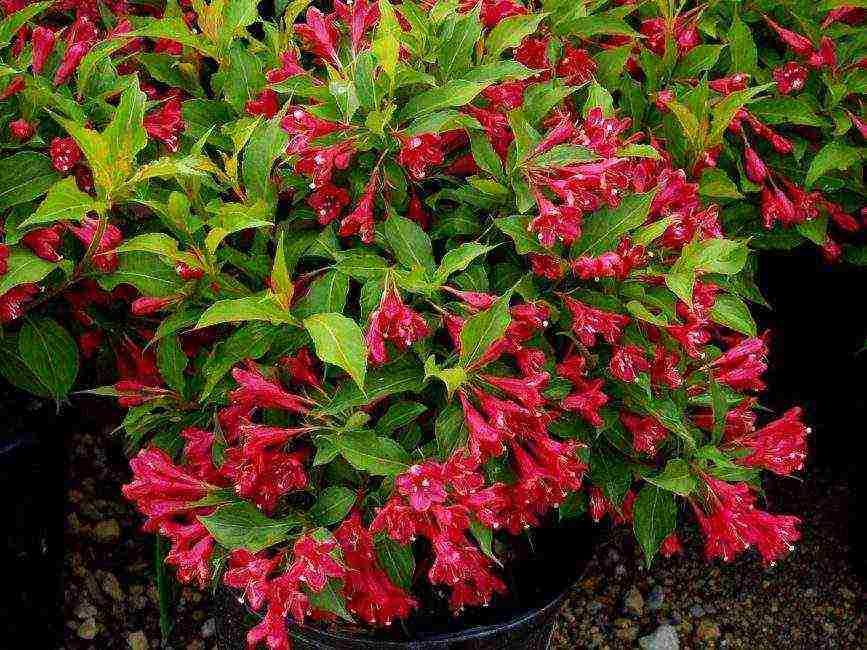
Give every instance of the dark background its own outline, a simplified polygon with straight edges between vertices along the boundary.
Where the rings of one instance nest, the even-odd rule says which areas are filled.
[[[805,475],[816,469],[832,475],[834,484],[847,484],[855,505],[856,467],[867,430],[867,351],[858,354],[867,341],[866,270],[842,265],[828,265],[813,248],[784,253],[762,254],[758,282],[773,310],[757,309],[760,330],[772,330],[770,368],[766,376],[770,388],[761,401],[778,413],[797,404],[803,407],[813,432],[810,442],[812,454]],[[3,595],[0,599],[0,626],[6,647],[16,647],[15,638],[31,647],[56,647],[55,636],[62,628],[61,614],[64,510],[65,432],[104,422],[106,405],[98,408],[92,399],[77,399],[59,415],[49,406],[10,394],[0,386],[0,521],[4,532],[2,546]],[[8,432],[16,430],[23,421],[36,423],[22,441],[10,440]],[[854,551],[853,563],[863,575],[863,560],[859,552],[861,538],[851,540]],[[849,509],[843,526],[854,536],[856,508]]]

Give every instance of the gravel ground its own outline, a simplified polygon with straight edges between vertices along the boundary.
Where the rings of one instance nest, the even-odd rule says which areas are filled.
[[[845,484],[827,472],[812,472],[809,482],[787,481],[770,492],[776,510],[805,513],[804,539],[792,556],[766,571],[753,556],[725,566],[703,562],[695,532],[688,533],[686,558],[657,561],[650,572],[641,569],[635,547],[627,530],[616,530],[600,548],[582,579],[575,587],[560,618],[554,638],[554,650],[573,648],[647,648],[662,650],[677,648],[861,648],[865,646],[863,588],[849,563],[848,524],[856,505]],[[73,457],[66,483],[67,495],[65,534],[63,638],[65,649],[117,648],[209,650],[216,647],[209,595],[194,589],[178,588],[174,602],[175,627],[167,644],[161,643],[157,595],[152,583],[154,540],[139,530],[140,518],[118,489],[130,476],[118,440],[103,434],[78,434],[68,443]]]

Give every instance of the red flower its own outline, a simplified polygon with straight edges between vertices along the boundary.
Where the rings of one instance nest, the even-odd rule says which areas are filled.
[[[570,44],[567,44],[564,49],[564,55],[557,65],[556,72],[557,76],[562,77],[566,84],[575,86],[584,84],[595,74],[597,67],[596,62],[585,49],[577,48]]]
[[[527,67],[536,70],[548,70],[551,66],[550,61],[547,54],[549,45],[549,39],[547,38],[532,36],[526,36],[515,51],[515,59]]]
[[[506,112],[519,107],[523,104],[524,95],[524,91],[526,87],[526,82],[520,80],[504,82],[487,87],[481,94],[490,101],[492,108],[500,112]]]
[[[26,311],[25,305],[33,299],[40,291],[39,287],[32,283],[25,283],[12,288],[0,296],[0,324],[10,322],[22,316]]]
[[[442,466],[433,461],[425,461],[424,463],[411,466],[407,471],[397,476],[395,480],[395,489],[401,494],[406,497],[411,507],[418,512],[425,512],[435,503],[443,503],[446,499],[446,491],[443,476]]]
[[[24,76],[20,75],[14,77],[2,92],[0,92],[0,101],[5,100],[19,93],[24,89],[26,84]]]
[[[425,209],[420,199],[417,194],[412,193],[407,209],[407,217],[418,224],[423,230],[427,230],[429,228],[430,220],[430,216]]]
[[[670,533],[663,541],[660,548],[660,554],[664,557],[669,558],[683,553],[683,547],[681,542],[676,533]]]
[[[114,250],[123,242],[123,235],[117,227],[111,224],[107,224],[98,244],[92,260],[93,267],[105,273],[111,273],[117,269],[119,262],[117,254]],[[94,217],[86,216],[82,221],[80,226],[68,225],[67,229],[74,234],[85,247],[89,247],[99,228],[100,220]]]
[[[737,73],[726,77],[709,81],[708,86],[713,90],[724,95],[728,95],[733,92],[743,90],[747,88],[749,81],[749,75],[745,73]]]
[[[169,151],[174,152],[178,151],[180,133],[186,128],[182,116],[182,107],[181,100],[176,97],[172,97],[162,105],[162,107],[146,115],[144,119],[144,126],[149,136],[164,143]]]
[[[321,387],[321,381],[315,370],[315,359],[307,347],[302,347],[294,356],[290,355],[284,356],[280,358],[280,363],[294,382],[309,385],[315,387]]]
[[[288,572],[315,592],[322,592],[330,578],[342,579],[345,575],[345,567],[336,561],[331,554],[338,546],[335,541],[317,541],[306,535],[293,544],[293,563]]]
[[[420,181],[426,177],[426,170],[430,167],[442,164],[444,160],[441,135],[434,133],[426,133],[405,138],[401,137],[401,149],[398,156],[398,163],[407,170],[413,179]]]
[[[736,448],[746,448],[752,451],[749,456],[738,458],[737,462],[749,466],[766,468],[780,475],[787,475],[802,468],[806,455],[806,436],[810,431],[801,420],[802,410],[796,407],[789,410],[779,419],[758,430],[746,433],[737,437],[727,437],[729,445]]]
[[[311,189],[321,186],[330,181],[334,170],[347,168],[355,151],[353,141],[343,141],[327,147],[310,149],[305,151],[295,165],[295,171],[300,174],[309,175],[313,180]]]
[[[88,42],[79,42],[72,45],[67,49],[59,67],[57,69],[53,81],[54,85],[58,86],[64,83],[75,71],[81,61],[91,48],[92,44]]]
[[[7,273],[8,269],[8,259],[10,255],[9,248],[6,244],[0,243],[0,277]]]
[[[287,51],[280,54],[281,67],[276,69],[271,70],[266,73],[267,81],[271,84],[277,84],[289,78],[306,72],[300,64],[297,51]]]
[[[345,579],[344,594],[347,600],[347,608],[367,623],[389,626],[394,618],[405,618],[419,604],[405,592],[392,584],[387,575],[380,567],[371,534],[362,527],[359,513],[355,511],[333,532],[341,547],[347,569]]]
[[[337,55],[340,34],[335,24],[336,20],[335,15],[323,15],[319,9],[312,7],[307,10],[306,17],[306,23],[294,24],[295,32],[299,38],[304,48],[336,67],[340,68],[341,64]]]
[[[631,321],[628,316],[596,309],[565,295],[563,299],[572,316],[572,330],[583,344],[588,347],[595,345],[597,335],[601,334],[605,341],[612,345],[617,343],[622,335],[623,328]]]
[[[656,455],[659,446],[668,437],[668,431],[654,418],[650,416],[641,416],[626,412],[621,412],[620,418],[624,425],[633,436],[633,447],[636,452],[645,453],[651,456]]]
[[[775,30],[783,42],[793,51],[797,54],[804,57],[810,56],[813,52],[813,44],[807,37],[782,27],[766,15],[763,16],[770,27]]]
[[[167,564],[171,564],[177,567],[176,575],[181,582],[190,582],[195,580],[200,588],[204,588],[208,583],[211,573],[211,565],[210,561],[214,546],[214,539],[202,523],[191,517],[185,521],[171,520],[163,522],[160,526],[160,532],[168,537],[171,541],[172,546],[165,560]]]
[[[177,297],[172,296],[170,297],[142,297],[137,299],[131,304],[130,313],[136,316],[146,316],[163,310],[177,302]]]
[[[42,73],[46,60],[54,49],[56,40],[54,31],[49,28],[40,25],[34,28],[31,36],[32,48],[32,59],[31,63],[34,74],[38,75]]]
[[[797,517],[770,514],[755,508],[755,497],[746,483],[732,484],[707,476],[708,499],[704,509],[693,503],[693,508],[706,539],[705,554],[708,559],[719,557],[726,562],[751,546],[757,549],[766,563],[771,564],[791,550],[793,543],[801,537],[797,529],[800,521]]]
[[[255,555],[244,549],[234,549],[229,556],[226,570],[223,575],[223,582],[228,586],[241,589],[243,597],[253,610],[259,610],[265,602],[269,601],[270,591],[269,576],[275,571],[283,558],[283,553],[279,552],[269,559],[262,551]]]
[[[625,382],[630,382],[635,381],[639,373],[649,371],[651,367],[649,362],[646,359],[646,354],[644,350],[634,345],[616,346],[614,352],[609,364],[609,369],[614,377]]]
[[[281,128],[292,136],[287,147],[287,153],[300,153],[306,149],[312,140],[342,128],[341,124],[318,118],[298,106],[289,110],[281,122]]]
[[[192,267],[180,260],[175,266],[175,270],[179,277],[187,281],[194,280],[198,280],[204,277],[204,269],[197,267]]]
[[[276,115],[280,109],[279,98],[276,92],[267,87],[254,99],[247,101],[245,105],[245,112],[252,116],[261,115],[270,119]]]
[[[608,402],[609,397],[601,390],[604,384],[603,379],[594,379],[589,381],[577,383],[575,391],[564,399],[561,404],[564,409],[577,412],[593,426],[598,427],[603,426],[604,421],[597,411]]]
[[[376,365],[387,363],[389,356],[385,345],[386,341],[394,343],[401,351],[407,349],[415,342],[430,335],[430,329],[425,321],[420,315],[404,304],[396,288],[391,285],[383,294],[379,307],[371,314],[369,327],[365,339],[369,350],[371,361]]]
[[[746,146],[744,152],[746,174],[749,179],[755,183],[763,185],[768,175],[767,167],[763,161],[752,147]]]
[[[240,367],[232,369],[232,376],[240,386],[228,394],[232,404],[263,408],[269,408],[283,410],[298,414],[306,414],[309,410],[306,398],[291,394],[286,391],[275,381],[264,377],[253,362],[249,360],[246,370]]]
[[[786,226],[799,222],[798,216],[795,207],[785,193],[774,184],[770,187],[764,187],[762,191],[761,200],[761,212],[765,228],[771,229],[777,221]]]
[[[836,48],[833,40],[828,37],[822,37],[819,50],[810,55],[807,62],[810,67],[817,68],[828,67],[833,68],[837,66]]]
[[[62,173],[66,173],[76,165],[82,156],[82,152],[73,138],[69,137],[61,138],[56,136],[51,143],[49,151],[52,160],[52,164],[55,169]]]
[[[765,383],[758,378],[767,368],[767,359],[768,349],[764,338],[755,337],[746,339],[726,352],[710,364],[714,371],[714,375],[717,380],[730,386],[736,390],[754,390],[759,391],[765,389]]]
[[[434,560],[428,573],[431,583],[450,586],[452,590],[450,602],[453,610],[459,611],[466,605],[487,605],[494,593],[503,593],[506,589],[505,584],[490,572],[491,561],[479,550],[464,539],[463,543],[457,542],[444,535],[439,535],[433,539]]]
[[[373,212],[378,184],[378,175],[374,172],[362,196],[353,211],[342,220],[338,232],[340,236],[346,237],[358,234],[364,244],[372,243],[375,232],[375,224]]]
[[[36,131],[35,127],[29,122],[23,119],[19,119],[10,123],[9,126],[10,133],[12,138],[23,142],[31,139]]]
[[[174,464],[169,456],[162,450],[155,448],[144,448],[129,462],[133,473],[133,481],[121,487],[125,497],[135,502],[138,507],[148,518],[144,528],[149,531],[154,531],[173,515],[187,512],[195,507],[194,503],[204,498],[212,487],[204,481]]]
[[[61,254],[56,250],[61,244],[61,234],[62,230],[57,226],[41,228],[30,231],[22,237],[21,242],[40,258],[50,262],[57,262],[63,259]]]
[[[683,379],[677,367],[681,357],[675,352],[669,351],[661,346],[657,346],[654,351],[654,358],[652,362],[650,373],[652,381],[657,384],[665,385],[671,388],[678,388],[683,384]]]
[[[351,200],[348,192],[344,189],[336,186],[329,182],[320,187],[308,196],[307,203],[315,212],[318,220],[321,225],[326,225],[337,219],[345,206],[349,205]]]
[[[366,0],[350,0],[345,4],[339,0],[334,3],[335,11],[349,30],[353,53],[358,53],[365,41],[364,34],[377,24],[380,18],[379,5],[375,2],[370,2]]]
[[[529,253],[529,259],[532,271],[535,275],[546,278],[550,280],[560,280],[564,275],[564,266],[560,259],[553,256],[534,253]]]
[[[777,84],[779,92],[786,95],[799,91],[803,88],[807,80],[809,73],[806,68],[794,61],[790,61],[784,65],[774,69],[772,75]]]

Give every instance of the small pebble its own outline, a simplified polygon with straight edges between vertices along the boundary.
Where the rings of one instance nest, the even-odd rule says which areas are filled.
[[[146,636],[143,631],[136,631],[130,633],[127,638],[131,650],[149,650],[149,644]]]
[[[101,543],[108,543],[117,541],[120,537],[121,531],[117,520],[113,519],[106,520],[100,521],[93,527],[93,535],[95,539]]]
[[[665,624],[660,626],[651,634],[639,639],[639,645],[642,650],[679,650],[679,641],[676,629],[669,625]]]
[[[644,611],[645,602],[641,592],[634,585],[627,593],[625,599],[625,608],[627,612],[630,612],[638,616],[642,615]]]
[[[214,618],[209,618],[203,625],[201,629],[201,635],[204,639],[211,638],[215,634],[216,628],[216,623]]]
[[[94,618],[87,618],[78,628],[77,633],[80,638],[90,640],[96,636],[97,632],[97,625]]]

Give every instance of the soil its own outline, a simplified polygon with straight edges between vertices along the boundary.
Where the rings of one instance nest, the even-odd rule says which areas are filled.
[[[845,648],[864,647],[863,588],[849,558],[854,555],[848,537],[856,506],[846,478],[828,470],[811,469],[805,482],[790,479],[776,482],[768,492],[773,511],[804,513],[803,539],[791,556],[766,570],[753,555],[726,565],[705,563],[697,531],[687,531],[685,557],[657,561],[649,572],[644,570],[628,529],[615,529],[598,548],[584,576],[573,588],[558,622],[552,647],[556,650],[572,648],[670,648],[674,638],[681,648]],[[165,643],[161,639],[157,593],[153,585],[154,539],[140,530],[141,518],[119,492],[120,485],[130,477],[119,439],[105,432],[73,434],[67,445],[73,456],[66,479],[65,552],[63,567],[63,647],[70,649],[113,648],[164,648],[200,650],[216,648],[210,595],[193,588],[179,586],[174,593],[172,619],[177,622]]]

